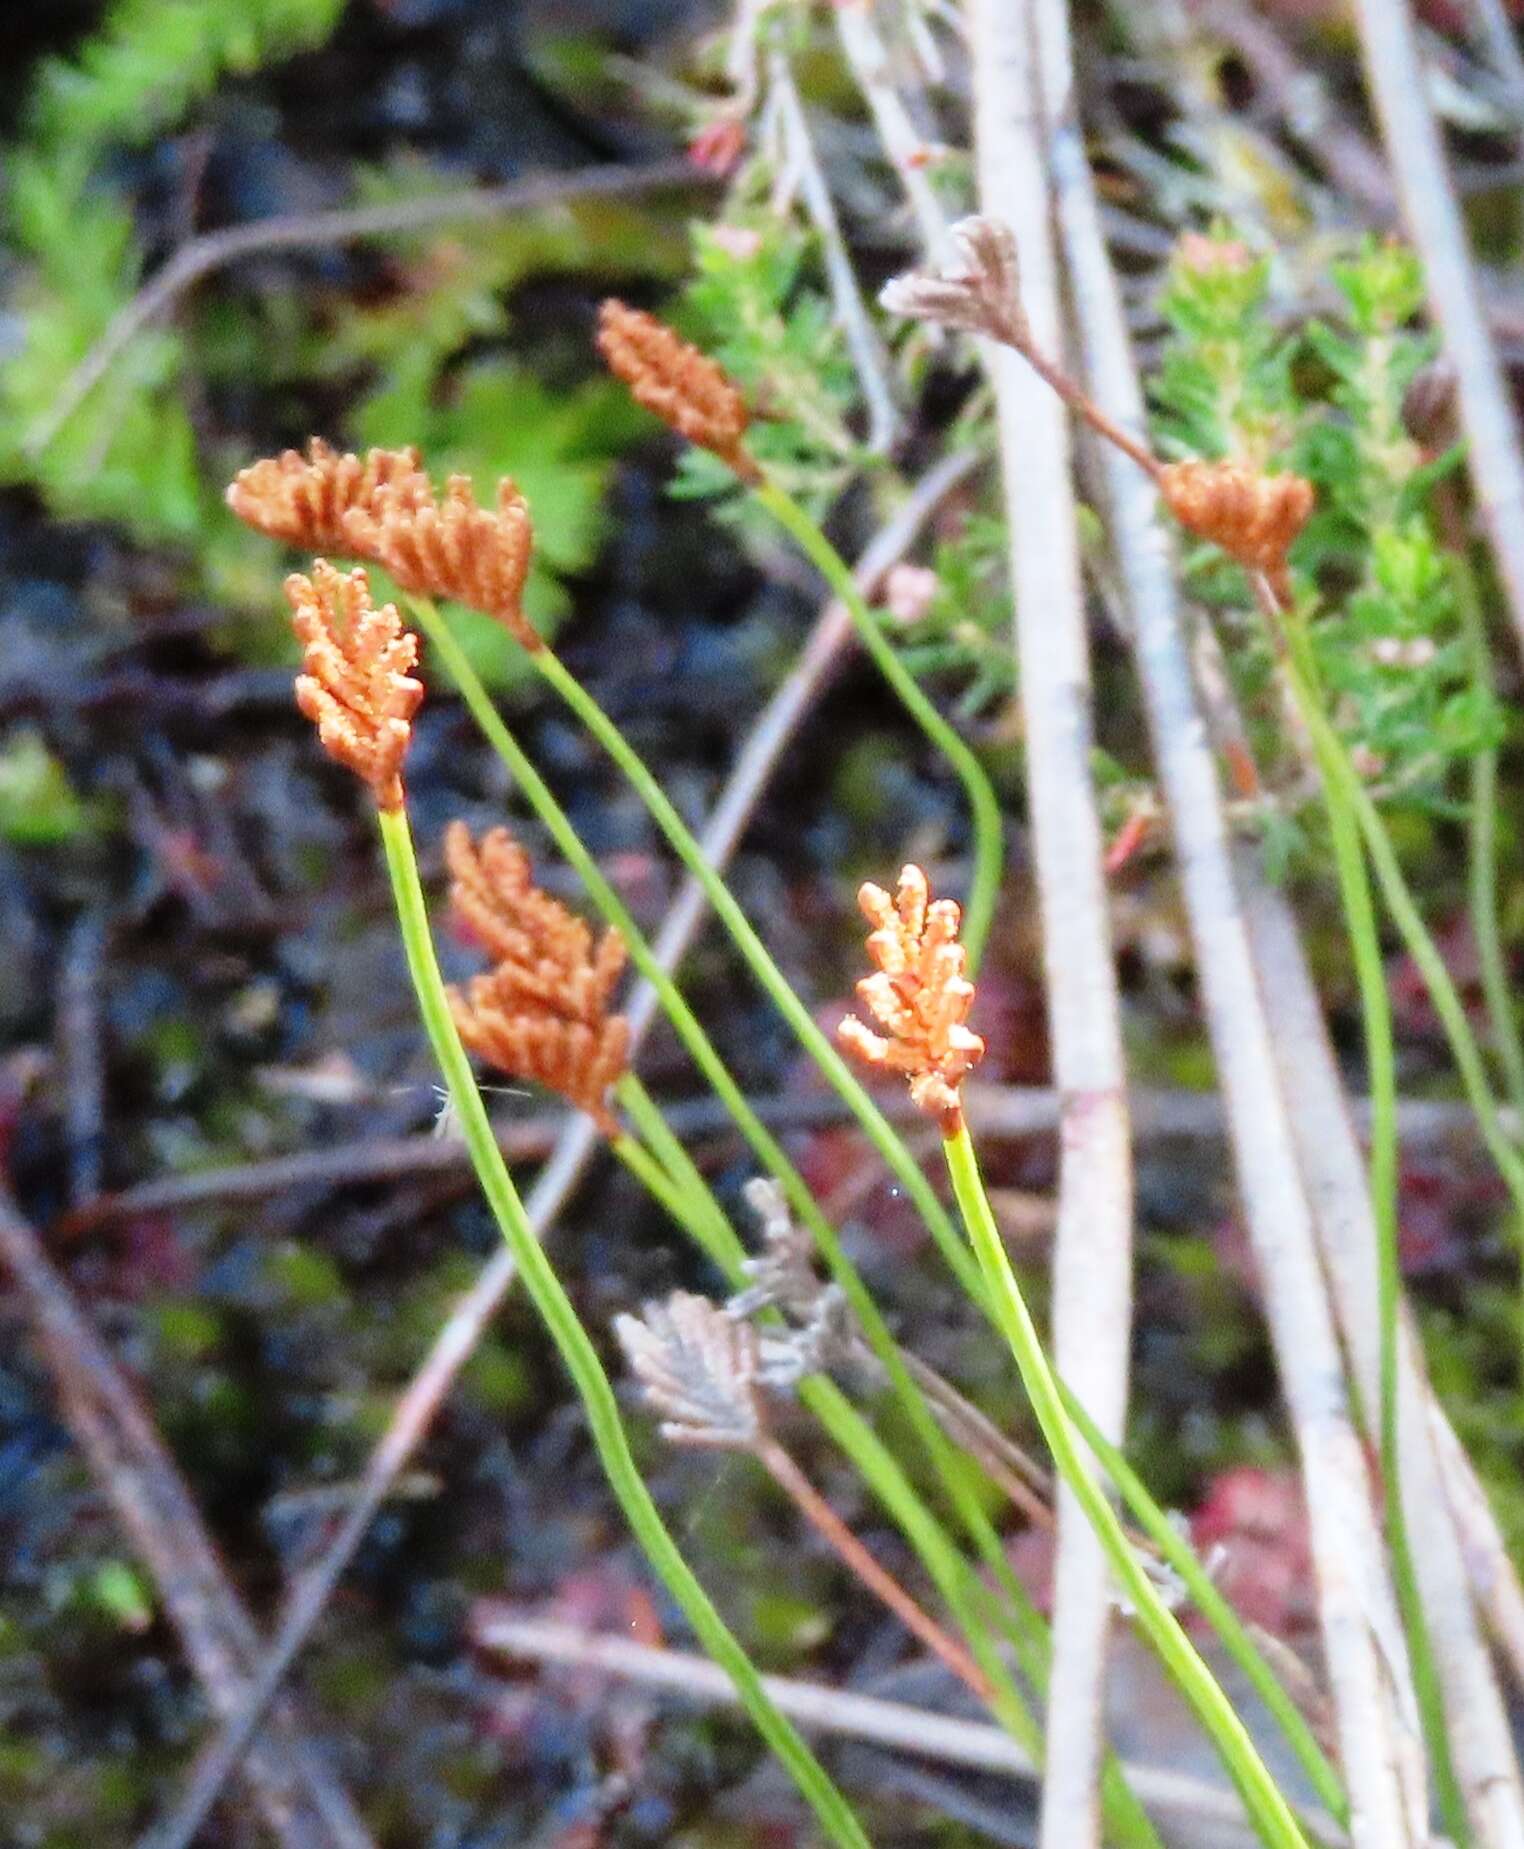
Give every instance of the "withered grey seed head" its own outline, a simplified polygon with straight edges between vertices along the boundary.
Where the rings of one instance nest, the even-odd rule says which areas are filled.
[[[879,295],[880,304],[890,313],[988,337],[1020,348],[1028,342],[1028,326],[1021,306],[1019,269],[1014,235],[1002,221],[974,215],[957,222],[949,233],[954,255],[938,269],[909,272],[888,282]]]
[[[749,1324],[733,1320],[707,1298],[679,1291],[664,1301],[647,1303],[641,1316],[621,1315],[614,1320],[614,1330],[648,1405],[662,1418],[661,1434],[673,1443],[744,1450],[753,1448],[763,1436],[763,1414],[758,1391],[759,1352],[756,1334]]]
[[[775,1306],[798,1318],[809,1315],[823,1287],[813,1268],[814,1243],[810,1232],[794,1220],[781,1185],[774,1178],[756,1177],[745,1185],[743,1196],[760,1223],[763,1250],[758,1256],[744,1262],[742,1268],[750,1284],[726,1303],[727,1315],[743,1319]]]

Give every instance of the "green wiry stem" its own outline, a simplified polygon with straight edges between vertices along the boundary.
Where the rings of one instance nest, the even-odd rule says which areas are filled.
[[[1379,1335],[1377,1433],[1384,1489],[1384,1512],[1394,1583],[1408,1641],[1415,1690],[1446,1829],[1458,1846],[1471,1841],[1466,1808],[1449,1749],[1442,1690],[1412,1554],[1402,1493],[1399,1430],[1399,1326],[1401,1287],[1398,1205],[1398,1143],[1395,1039],[1375,905],[1357,819],[1348,797],[1345,751],[1324,711],[1306,631],[1293,618],[1284,626],[1291,653],[1286,665],[1295,698],[1317,755],[1343,909],[1361,1000],[1371,1107],[1369,1173],[1376,1238],[1378,1331]]]
[[[807,511],[772,480],[765,479],[751,490],[754,497],[796,541],[846,608],[864,648],[929,741],[948,760],[962,784],[971,808],[973,863],[961,935],[971,974],[977,971],[998,903],[1003,859],[1003,826],[998,800],[988,778],[973,751],[936,708],[894,650],[871,613],[850,568]]]
[[[757,980],[833,1089],[845,1102],[865,1134],[915,1204],[947,1260],[976,1302],[984,1295],[980,1281],[936,1192],[894,1126],[887,1120],[783,974],[732,894],[643,760],[589,692],[550,650],[539,650],[531,658],[540,673],[618,766],[687,870],[699,880],[708,901]]]
[[[534,766],[503,721],[453,635],[433,605],[422,599],[409,599],[417,620],[457,685],[472,714],[605,919],[622,933],[635,968],[649,981],[687,1051],[723,1103],[763,1166],[781,1182],[790,1204],[810,1232],[835,1281],[841,1286],[950,1502],[1010,1604],[996,1609],[1013,1643],[1021,1644],[1020,1614],[1029,1602],[965,1470],[908,1374],[877,1306],[800,1174],[753,1109],[675,983],[657,961],[649,945]],[[977,1267],[961,1244],[920,1170],[911,1164],[914,1177],[945,1223],[968,1287],[982,1299],[984,1286]],[[972,1622],[966,1599],[954,1612],[971,1636],[988,1627],[987,1620]],[[718,888],[730,913],[738,910],[721,883]],[[908,1161],[908,1155],[886,1123],[885,1129]],[[785,995],[795,1000],[779,974]]]
[[[799,1397],[855,1466],[906,1537],[959,1626],[992,1688],[991,1710],[1039,1763],[1042,1755],[1042,1731],[995,1645],[995,1630],[1001,1630],[1013,1644],[1022,1672],[1039,1692],[1046,1690],[1050,1644],[1045,1621],[1023,1596],[1014,1624],[998,1605],[870,1425],[826,1375],[806,1377],[799,1385]],[[625,1079],[617,1093],[634,1121],[656,1129],[652,1148],[660,1145],[667,1170],[678,1185],[690,1218],[678,1221],[736,1286],[742,1281],[742,1246],[710,1186],[636,1080]],[[1113,1755],[1108,1753],[1102,1774],[1101,1798],[1108,1838],[1122,1849],[1162,1849],[1161,1841]]]
[[[868,1849],[868,1839],[848,1805],[799,1734],[768,1697],[757,1672],[696,1579],[667,1530],[629,1450],[612,1387],[566,1293],[531,1228],[496,1141],[468,1059],[452,1019],[436,957],[405,810],[380,813],[380,828],[408,965],[424,1025],[464,1135],[479,1182],[526,1287],[577,1388],[605,1474],[645,1552],[707,1652],[729,1674],[753,1723],[788,1770],[830,1841],[854,1849]]]
[[[1498,748],[1492,744],[1471,758],[1468,812],[1468,898],[1482,990],[1492,1032],[1492,1041],[1505,1077],[1508,1097],[1516,1112],[1524,1112],[1524,1045],[1509,977],[1500,921],[1497,856]],[[1452,560],[1458,602],[1473,659],[1474,684],[1481,695],[1489,697],[1494,693],[1493,669],[1474,571],[1468,558],[1456,553]]]
[[[1277,1724],[1321,1802],[1341,1825],[1347,1824],[1349,1808],[1342,1781],[1318,1743],[1306,1719],[1192,1548],[1162,1508],[1156,1503],[1121,1452],[1106,1437],[1062,1378],[1058,1382],[1064,1408],[1085,1442],[1167,1564],[1176,1572],[1194,1603]]]
[[[1097,1536],[1143,1631],[1211,1737],[1262,1841],[1276,1849],[1308,1849],[1305,1836],[1232,1705],[1166,1605],[1127,1537],[1106,1496],[1084,1464],[1079,1440],[1016,1279],[988,1201],[966,1126],[961,1125],[944,1145],[956,1199],[991,1292],[998,1319],[1057,1468],[1072,1491]]]

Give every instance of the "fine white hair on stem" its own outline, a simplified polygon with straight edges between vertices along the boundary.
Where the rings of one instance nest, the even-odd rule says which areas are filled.
[[[954,227],[949,258],[896,286],[891,303],[985,336],[983,356],[995,393],[1007,510],[1029,793],[1054,1079],[1062,1104],[1057,1225],[1053,1256],[1053,1327],[1057,1367],[1108,1437],[1119,1442],[1125,1419],[1132,1305],[1133,1180],[1124,1052],[1103,862],[1104,846],[1091,769],[1092,699],[1068,408],[1015,348],[1061,351],[1062,310],[1041,131],[1042,97],[1030,0],[976,0],[969,10],[981,216]],[[1051,1671],[1040,1821],[1041,1849],[1091,1849],[1102,1840],[1099,1799],[1112,1582],[1102,1550],[1070,1489],[1059,1489]]]
[[[1520,647],[1524,649],[1524,458],[1509,384],[1488,322],[1460,208],[1452,186],[1407,0],[1357,0],[1356,8],[1369,95],[1382,130],[1408,233],[1423,263],[1427,287],[1447,355],[1455,368],[1458,408],[1466,442],[1467,462]]]
[[[1171,550],[1162,530],[1153,486],[1126,457],[1108,448],[1103,458],[1112,534],[1133,616],[1135,652],[1161,787],[1169,808],[1204,1009],[1230,1123],[1241,1196],[1306,1489],[1322,1631],[1340,1749],[1352,1805],[1351,1836],[1360,1849],[1396,1849],[1428,1840],[1428,1809],[1414,1698],[1362,1445],[1354,1426],[1341,1356],[1257,968],[1238,897],[1220,788],[1189,660]],[[1123,426],[1141,426],[1144,406],[1117,283],[1105,245],[1093,181],[1073,117],[1073,65],[1065,0],[1035,0],[1050,132],[1044,159],[1056,192],[1059,224],[1095,399]]]

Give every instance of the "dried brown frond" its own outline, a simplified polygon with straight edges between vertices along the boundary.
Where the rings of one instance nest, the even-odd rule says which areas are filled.
[[[1314,489],[1306,479],[1292,474],[1268,475],[1238,461],[1188,460],[1163,466],[1158,473],[1159,487],[1172,514],[1187,530],[1214,543],[1246,569],[1266,575],[1279,596],[1285,594],[1287,552],[1313,511]]]
[[[648,1302],[641,1317],[620,1315],[612,1326],[649,1406],[662,1417],[661,1434],[671,1442],[748,1451],[760,1443],[765,1427],[758,1387],[759,1352],[757,1335],[749,1324],[733,1319],[707,1298],[679,1291],[663,1302]]]
[[[890,313],[956,330],[982,335],[1024,351],[1030,346],[1030,332],[1021,303],[1017,251],[1014,236],[1006,224],[990,217],[970,216],[957,222],[948,233],[955,256],[937,269],[910,272],[890,280],[880,292],[880,304]]]
[[[610,1138],[620,1133],[605,1096],[626,1070],[630,1029],[624,1017],[608,1014],[608,1003],[625,965],[625,945],[616,930],[607,929],[595,945],[589,925],[533,884],[528,857],[505,828],[494,829],[474,845],[465,824],[455,820],[447,830],[445,848],[453,905],[494,961],[492,969],[449,995],[462,1041],[482,1059],[506,1073],[536,1081],[586,1111]]]
[[[611,298],[601,305],[597,343],[606,363],[639,403],[689,442],[716,453],[742,480],[757,480],[758,468],[741,444],[751,419],[743,396],[721,367],[656,317]]]
[[[262,459],[240,471],[226,492],[227,505],[246,525],[303,550],[315,552],[352,552],[344,517],[353,509],[369,507],[382,490],[395,497],[433,498],[417,449],[370,450],[363,460],[353,453],[340,454],[320,438],[312,438],[306,456],[289,449],[277,457]]]
[[[477,609],[501,622],[524,648],[533,651],[544,646],[523,612],[522,595],[532,556],[533,530],[527,504],[513,481],[499,481],[495,508],[479,506],[470,476],[453,475],[438,500],[430,487],[420,496],[414,484],[404,481],[379,491],[366,505],[353,507],[345,516],[344,529],[350,548],[381,563],[403,588],[422,596],[448,598]]]
[[[913,1103],[939,1120],[946,1135],[955,1133],[961,1121],[959,1085],[984,1054],[984,1041],[964,1025],[976,991],[965,975],[965,950],[958,940],[960,908],[951,900],[931,901],[926,874],[909,864],[902,870],[895,898],[871,882],[859,889],[859,905],[874,929],[867,940],[868,951],[879,972],[858,982],[857,994],[884,1032],[880,1034],[852,1016],[838,1026],[839,1039],[869,1065],[908,1076]]]
[[[381,809],[402,807],[401,767],[410,739],[412,717],[424,695],[423,685],[410,674],[418,659],[418,639],[404,628],[394,605],[373,606],[364,569],[341,572],[320,558],[309,576],[294,573],[284,583],[293,614],[293,629],[304,646],[303,671],[294,682],[297,705],[316,725],[323,748],[370,784]]]

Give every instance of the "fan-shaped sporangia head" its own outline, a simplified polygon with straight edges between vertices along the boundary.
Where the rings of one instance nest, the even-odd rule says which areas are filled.
[[[445,848],[454,908],[493,961],[490,970],[448,993],[461,1040],[480,1058],[508,1075],[535,1080],[587,1112],[610,1138],[620,1134],[607,1095],[626,1070],[630,1033],[624,1017],[609,1013],[609,1000],[625,965],[625,945],[617,932],[608,928],[596,942],[588,925],[533,883],[527,855],[505,828],[493,829],[475,843],[464,823],[455,820],[447,830]]]
[[[337,451],[320,438],[311,438],[305,455],[293,449],[260,460],[240,471],[226,492],[227,506],[247,525],[300,550],[317,553],[355,553],[344,521],[352,510],[371,507],[383,490],[396,498],[432,501],[432,492],[417,449],[372,449],[363,457]]]
[[[374,606],[363,568],[344,573],[319,558],[308,575],[292,574],[285,583],[295,633],[303,645],[303,670],[294,683],[298,707],[316,725],[323,749],[370,784],[381,809],[399,809],[403,802],[401,769],[411,736],[411,722],[425,690],[412,674],[418,655],[417,638],[404,628],[394,605]]]
[[[744,481],[759,479],[757,466],[742,444],[751,415],[741,392],[721,367],[657,317],[612,298],[601,304],[597,345],[610,369],[627,386],[635,400],[688,441],[717,455]]]
[[[877,1032],[855,1016],[846,1018],[837,1029],[840,1041],[868,1065],[907,1076],[913,1103],[939,1120],[945,1134],[955,1134],[961,1123],[960,1082],[984,1055],[984,1041],[964,1025],[976,991],[965,975],[966,953],[958,939],[961,911],[953,900],[931,900],[927,876],[918,866],[905,865],[895,896],[868,882],[859,891],[859,905],[873,928],[866,945],[877,972],[857,983],[857,995],[883,1032]]]

